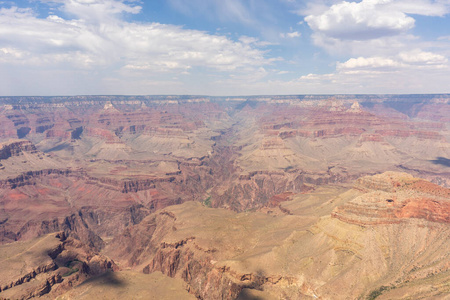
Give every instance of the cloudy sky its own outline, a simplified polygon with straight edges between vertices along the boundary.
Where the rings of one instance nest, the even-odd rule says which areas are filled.
[[[70,95],[93,94],[181,94],[216,95],[372,93],[450,93],[450,0],[365,0],[359,1],[309,0],[151,0],[147,1],[103,0],[30,0],[26,1],[0,1],[0,95]]]

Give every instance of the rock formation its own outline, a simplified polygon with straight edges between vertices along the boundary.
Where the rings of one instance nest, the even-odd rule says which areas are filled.
[[[440,249],[447,249],[449,219],[450,151],[448,124],[449,95],[338,95],[330,96],[205,97],[182,96],[101,96],[0,98],[0,245],[13,247],[47,238],[48,234],[63,232],[70,254],[81,261],[63,268],[86,270],[77,280],[70,281],[60,274],[61,264],[44,255],[43,264],[11,277],[2,285],[11,287],[0,292],[0,298],[64,294],[70,298],[70,287],[101,273],[97,280],[104,282],[126,275],[108,275],[115,266],[111,259],[138,281],[125,281],[134,286],[146,278],[175,283],[200,299],[267,297],[294,299],[312,297],[338,299],[343,295],[354,298],[380,294],[388,298],[406,298],[415,293],[424,297],[446,295],[448,259]],[[39,284],[30,289],[21,289],[39,277]],[[434,291],[426,287],[427,279],[437,286]],[[91,261],[96,255],[103,263]],[[354,278],[365,278],[360,282],[354,283]],[[18,289],[11,286],[18,281]]]
[[[26,299],[50,295],[55,296],[80,283],[91,277],[96,276],[110,270],[118,270],[117,266],[109,259],[94,251],[89,247],[74,239],[68,238],[62,233],[58,233],[45,236],[19,244],[9,244],[0,246],[1,250],[0,262],[2,265],[0,280],[0,294],[1,298]]]
[[[443,223],[450,223],[450,190],[423,180],[415,178],[408,174],[390,172],[361,178],[356,181],[355,188],[365,192],[364,194],[338,208],[333,212],[333,216],[346,222],[358,224],[369,224],[398,223],[413,218]]]
[[[0,160],[5,160],[11,157],[23,155],[23,153],[27,152],[28,153],[36,153],[37,151],[35,146],[30,142],[25,140],[25,141],[21,140],[17,140],[15,141],[5,142],[0,144]]]

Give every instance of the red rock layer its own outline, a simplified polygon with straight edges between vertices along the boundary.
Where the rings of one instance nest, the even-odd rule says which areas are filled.
[[[423,219],[435,222],[450,223],[450,189],[439,186],[421,179],[417,179],[407,174],[391,172],[378,175],[363,177],[356,182],[354,187],[366,193],[358,197],[335,209],[332,216],[346,222],[363,225],[378,224],[397,223],[410,218]]]

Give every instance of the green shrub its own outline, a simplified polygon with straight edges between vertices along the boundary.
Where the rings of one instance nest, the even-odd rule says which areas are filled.
[[[205,201],[204,199],[203,204],[208,207],[211,207],[211,196],[209,196]]]
[[[385,286],[381,286],[381,287],[371,292],[368,297],[367,300],[373,300],[380,296],[383,292],[391,289],[393,287]]]

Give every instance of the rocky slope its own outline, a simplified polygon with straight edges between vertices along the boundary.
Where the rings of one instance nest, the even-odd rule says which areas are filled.
[[[189,290],[201,299],[234,299],[251,290],[259,290],[264,297],[289,299],[310,298],[330,299],[369,298],[376,294],[395,295],[399,298],[418,297],[442,297],[450,295],[448,253],[450,228],[448,219],[450,198],[449,190],[403,173],[390,173],[359,179],[354,188],[344,192],[336,187],[296,196],[290,201],[281,203],[279,208],[265,209],[260,212],[234,213],[227,210],[206,208],[194,202],[187,202],[182,205],[169,207],[144,219],[141,223],[128,229],[109,244],[105,252],[123,267],[129,267],[148,273],[160,271],[169,276],[183,279],[189,286]],[[389,197],[403,202],[414,201],[418,195],[432,197],[433,205],[425,201],[414,203],[410,209],[407,204],[401,213],[389,215],[383,209],[371,210],[374,201],[386,205],[385,193],[390,193]],[[357,223],[348,216],[361,217]],[[433,282],[434,288],[430,288],[429,282]],[[360,207],[355,209],[355,203],[359,203]]]
[[[95,278],[88,280],[60,296],[56,298],[61,300],[78,299],[97,299],[101,297],[104,299],[126,299],[132,297],[138,299],[161,300],[170,300],[174,299],[187,300],[196,300],[195,296],[185,290],[183,281],[178,279],[168,277],[159,272],[155,272],[151,274],[146,274],[129,271],[120,271],[118,272],[108,272]]]
[[[119,163],[91,162],[91,168],[81,168],[74,162],[65,163],[61,158],[40,152],[28,141],[12,141],[3,143],[1,148],[3,169],[0,174],[0,243],[35,237],[40,235],[63,230],[98,248],[103,244],[100,237],[106,238],[115,235],[130,224],[135,224],[152,211],[198,197],[202,190],[208,187],[211,180],[208,180],[209,169],[202,166],[199,160],[188,163],[164,162],[148,162],[137,163],[139,168],[147,168],[146,172],[140,172],[133,176],[128,170],[127,164]],[[107,172],[101,173],[96,170],[106,167]],[[199,174],[203,174],[201,182]],[[196,175],[191,177],[192,172]]]
[[[0,297],[3,299],[28,299],[36,297],[49,296],[53,297],[63,292],[69,288],[82,282],[91,277],[96,276],[110,270],[117,269],[113,261],[101,255],[79,241],[67,237],[62,233],[48,235],[35,239],[20,243],[9,244],[0,246],[1,252],[0,263],[2,267],[0,272]]]
[[[362,196],[356,198],[335,210],[332,216],[349,223],[364,224],[399,223],[411,218],[422,219],[435,222],[444,223],[450,223],[450,190],[436,185],[421,179],[400,173],[389,172],[382,174],[358,179],[354,187],[364,192]]]

